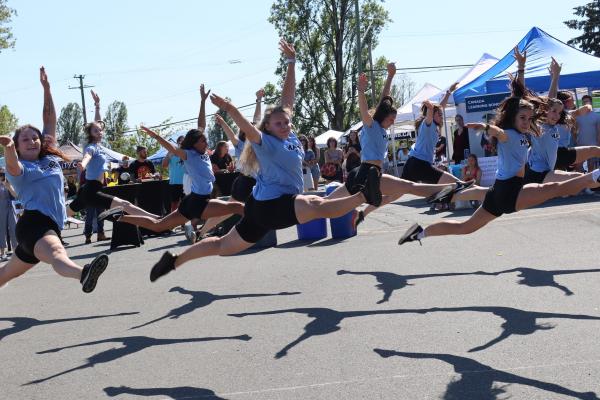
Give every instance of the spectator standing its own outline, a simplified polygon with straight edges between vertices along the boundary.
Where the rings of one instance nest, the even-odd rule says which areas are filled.
[[[589,113],[577,116],[576,119],[577,132],[577,137],[576,141],[577,147],[588,146],[599,146],[600,128],[600,115],[594,112],[589,112]],[[598,158],[592,158],[587,160],[587,170],[591,171],[596,168],[598,162]],[[588,95],[582,96],[582,102],[585,107],[587,105],[592,106],[592,97]]]
[[[310,172],[312,177],[311,167],[317,162],[315,154],[312,149],[308,148],[308,138],[304,135],[300,135],[299,140],[303,147],[304,153],[304,159],[302,163],[303,170],[303,174]],[[309,187],[305,187],[305,189],[315,189],[318,187],[314,185],[313,181],[313,186]]]
[[[315,162],[311,166],[311,172],[313,180],[314,189],[318,189],[319,180],[321,175],[319,164],[320,158],[320,150],[316,144],[314,136],[308,136],[308,147],[314,152],[315,156]]]
[[[125,155],[122,159],[119,164],[119,167],[113,170],[113,172],[116,172],[117,176],[117,184],[120,185],[131,183],[131,178],[129,161],[129,157]],[[123,173],[127,173],[126,175],[122,175]],[[123,178],[127,178],[128,179],[123,179]]]
[[[168,168],[169,174],[169,190],[171,202],[171,212],[175,211],[178,207],[182,198],[184,197],[183,186],[183,179],[184,171],[183,160],[173,153],[169,152],[162,162],[163,168]],[[184,138],[183,135],[177,138],[177,144],[179,148]]]
[[[147,152],[147,147],[139,145],[136,150],[137,158],[130,166],[130,170],[129,171],[133,180],[137,181],[141,181],[143,179],[149,178],[156,173],[155,167],[151,161],[147,160],[148,155]]]
[[[446,158],[446,148],[447,142],[445,137],[441,134],[441,130],[438,129],[437,133],[438,135],[438,139],[435,146],[435,161],[440,162],[438,161],[442,161],[445,156]]]
[[[460,115],[456,115],[455,122],[457,127],[453,133],[453,152],[452,159],[456,164],[460,164],[465,158],[469,154],[464,151],[466,150],[470,152],[469,133],[468,128],[464,126],[464,118]]]
[[[67,179],[67,198],[70,198],[75,196],[77,192],[77,186],[75,181],[75,177],[73,175],[69,175]]]
[[[6,178],[5,172],[3,168],[0,168],[0,261],[4,261],[8,260],[6,250],[9,243],[12,249],[16,248],[17,244],[15,232],[16,222],[16,218],[12,206],[12,200],[16,197],[16,193]]]
[[[210,157],[210,160],[212,164],[213,171],[215,174],[226,173],[233,171],[235,166],[234,165],[232,157],[229,155],[227,142],[223,141],[219,141],[213,153]]]
[[[326,167],[331,173],[325,176],[327,174],[322,174],[324,178],[332,181],[336,181],[343,182],[343,177],[342,166],[344,159],[344,154],[342,150],[337,147],[339,142],[334,138],[332,137],[327,140],[327,148],[324,155],[325,163],[324,167]]]
[[[358,136],[358,131],[354,130],[350,132],[348,138],[348,143],[344,147],[344,157],[346,160],[346,171],[349,172],[353,169],[360,166],[361,162],[361,147]]]

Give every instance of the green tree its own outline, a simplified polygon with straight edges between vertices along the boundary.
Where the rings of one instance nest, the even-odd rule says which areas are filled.
[[[228,139],[225,133],[221,127],[216,122],[214,115],[211,119],[210,125],[207,128],[207,134],[209,146],[211,148],[215,148],[217,143],[220,141],[227,141]],[[216,114],[220,115],[235,132],[235,124],[230,116],[224,111],[219,109]]]
[[[77,145],[78,145],[82,139],[83,127],[83,113],[78,103],[69,103],[64,107],[62,108],[57,123],[57,132],[59,136],[59,144],[62,145],[70,141]]]
[[[3,49],[14,48],[15,44],[15,40],[12,34],[11,28],[5,25],[11,22],[13,16],[17,15],[15,10],[8,7],[7,4],[7,0],[0,0],[0,53]]]
[[[592,54],[595,56],[600,56],[600,30],[597,29],[600,25],[600,0],[595,0],[583,6],[574,7],[574,15],[582,19],[574,19],[563,22],[570,28],[582,31],[584,32],[580,35],[566,42],[570,45],[578,45],[582,51]]]
[[[127,119],[128,115],[127,109],[125,103],[118,101],[113,101],[108,107],[104,120],[105,124],[105,139],[110,146],[114,142],[120,140],[128,129]]]
[[[276,0],[272,6],[269,21],[274,25],[280,36],[293,43],[296,47],[297,59],[304,75],[297,86],[294,122],[298,131],[306,134],[320,132],[327,129],[345,130],[358,116],[356,93],[357,66],[356,59],[356,21],[354,10],[354,1],[348,0]],[[360,19],[359,23],[361,40],[368,36],[373,48],[377,47],[379,33],[390,20],[388,12],[382,7],[380,0],[360,0]],[[361,50],[361,63],[366,66],[367,50],[364,46]],[[276,72],[279,76],[283,76],[285,69],[283,59]]]
[[[16,129],[18,124],[18,120],[15,115],[11,113],[9,109],[5,104],[0,107],[0,135],[9,135]]]

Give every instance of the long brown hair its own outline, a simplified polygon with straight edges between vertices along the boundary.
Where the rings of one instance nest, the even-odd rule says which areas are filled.
[[[91,131],[94,125],[97,125],[101,127],[101,131],[105,129],[105,125],[104,121],[98,120],[99,121],[95,121],[85,124],[84,127],[84,132],[86,135],[86,139],[89,144],[95,143],[96,138],[92,137]]]
[[[418,133],[420,127],[422,123],[426,118],[427,111],[427,107],[424,105],[422,105],[421,110],[421,114],[415,121],[415,129]],[[433,108],[433,114],[434,116],[436,112],[442,112],[442,108],[438,105],[434,105]],[[442,126],[436,123],[434,118],[433,122],[438,126]]]
[[[53,155],[63,159],[65,161],[70,161],[70,159],[62,152],[58,149],[45,143],[43,135],[41,131],[36,127],[30,124],[26,124],[16,129],[12,140],[13,140],[18,155],[20,155],[18,148],[18,140],[21,133],[28,129],[35,131],[38,137],[41,142],[41,146],[39,156],[38,154],[38,159],[42,159],[44,157],[48,155]]]
[[[546,111],[548,102],[539,96],[530,91],[517,79],[513,78],[511,82],[512,96],[503,100],[499,106],[495,117],[492,124],[503,129],[512,129],[516,130],[515,123],[516,116],[520,110],[527,109],[533,111],[533,116],[530,125],[530,131],[536,136],[540,136],[540,132],[537,123]],[[526,135],[528,133],[522,133]]]

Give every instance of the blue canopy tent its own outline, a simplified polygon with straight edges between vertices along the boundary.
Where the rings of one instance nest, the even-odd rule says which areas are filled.
[[[148,157],[148,160],[155,164],[160,164],[164,158],[165,158],[168,153],[168,152],[165,148],[161,146],[159,150],[154,154],[152,156]],[[172,143],[176,146],[177,145],[175,141],[171,138],[176,135],[173,135],[167,140]]]
[[[550,78],[548,70],[552,56],[563,65],[559,83],[560,88],[568,89],[583,88],[590,88],[594,89],[600,87],[600,58],[592,56],[564,43],[535,26],[527,34],[517,45],[520,52],[527,51],[527,59],[525,68],[526,86],[537,92],[544,92],[548,90],[550,85]],[[509,91],[509,81],[507,75],[508,71],[515,76],[517,67],[512,48],[504,57],[474,80],[458,89],[453,94],[455,103],[464,103],[465,97],[505,92]]]

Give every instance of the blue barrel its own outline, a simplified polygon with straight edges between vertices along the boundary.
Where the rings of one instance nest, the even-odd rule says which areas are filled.
[[[353,218],[354,210],[342,216],[337,218],[330,218],[330,226],[333,239],[334,238],[349,238],[355,236],[357,233],[353,225]],[[327,185],[326,190],[326,194],[328,195],[334,191],[337,187],[342,185],[339,183],[335,182]]]
[[[303,224],[299,224],[296,226],[299,240],[315,240],[322,239],[327,237],[327,228],[326,219],[320,218],[308,222]]]

